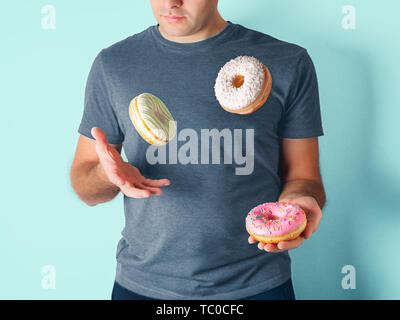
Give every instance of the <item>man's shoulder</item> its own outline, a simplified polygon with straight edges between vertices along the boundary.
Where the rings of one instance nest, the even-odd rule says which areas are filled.
[[[290,42],[273,36],[269,34],[262,31],[257,30],[248,28],[242,25],[239,25],[240,32],[242,33],[242,38],[247,39],[262,50],[267,48],[282,55],[289,55],[296,56],[308,50],[297,43]]]
[[[137,48],[140,46],[142,41],[145,41],[149,33],[152,26],[151,26],[141,31],[129,36],[110,45],[102,49],[101,52],[104,55],[114,57],[121,57],[127,54],[132,54],[132,48],[136,47]]]

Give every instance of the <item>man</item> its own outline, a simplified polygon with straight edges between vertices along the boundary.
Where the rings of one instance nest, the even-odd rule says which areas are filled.
[[[84,112],[79,129],[80,136],[71,170],[72,186],[81,200],[91,206],[111,200],[121,191],[124,196],[125,224],[116,254],[117,267],[112,299],[294,299],[288,250],[297,248],[317,230],[325,200],[325,194],[319,169],[318,136],[323,136],[316,73],[310,57],[305,49],[223,19],[217,10],[218,0],[150,0],[158,24],[103,49],[97,56],[90,71],[86,87]],[[240,115],[227,112],[218,105],[213,88],[219,69],[229,60],[240,55],[255,56],[269,68],[273,81],[271,93],[266,103],[252,114]],[[302,235],[294,240],[265,245],[250,237],[245,228],[245,218],[250,209],[262,202],[285,201],[301,206],[307,213],[308,225]],[[128,107],[134,97],[143,92],[151,92],[165,103],[177,123],[177,135],[165,147],[153,147],[141,138],[130,121]],[[235,170],[243,164],[243,152],[250,169],[240,175]],[[229,158],[233,152],[235,161],[222,161],[216,154]],[[128,161],[124,161],[120,154],[123,145]],[[213,129],[212,139],[202,139]],[[182,148],[183,141],[190,145],[190,149]],[[214,137],[220,138],[224,129],[224,138],[216,142]],[[226,141],[234,142],[228,149]]]

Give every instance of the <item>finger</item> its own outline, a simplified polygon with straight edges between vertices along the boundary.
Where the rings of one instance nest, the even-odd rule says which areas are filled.
[[[293,249],[298,247],[304,242],[304,238],[302,236],[298,236],[298,237],[292,240],[289,240],[281,241],[277,244],[277,248],[281,250],[288,250]]]
[[[309,219],[307,223],[307,225],[304,231],[303,230],[304,236],[304,238],[307,239],[318,229],[319,224],[322,217],[322,213],[319,208],[317,210],[313,212],[313,214]]]
[[[117,168],[110,173],[109,178],[110,181],[119,187],[122,187],[126,182],[126,178],[124,174]]]
[[[317,229],[319,221],[311,220],[311,219],[307,221],[307,223],[306,227],[304,230],[301,235],[304,239],[307,239],[311,237],[311,236]]]
[[[252,244],[258,242],[258,240],[257,240],[250,235],[248,239],[249,244]]]
[[[150,187],[160,187],[170,185],[170,181],[167,179],[157,179],[159,180],[147,179],[146,178],[142,181],[142,185],[143,184]]]
[[[110,148],[112,148],[112,147],[108,145],[108,142],[106,134],[100,129],[96,127],[93,127],[91,131],[93,137],[95,138],[96,142],[96,150],[100,158],[102,158],[107,160],[116,161],[116,160]],[[104,157],[101,155],[105,155]]]
[[[104,147],[108,144],[107,139],[107,137],[105,133],[100,129],[96,127],[94,127],[91,129],[91,133],[93,137],[94,137],[96,141],[96,146],[98,142],[100,146]]]
[[[142,183],[135,183],[135,186],[138,188],[147,190],[151,191],[151,193],[155,194],[160,195],[162,194],[162,190],[159,188],[149,187],[145,185]]]
[[[262,242],[259,242],[257,246],[260,250],[264,250],[264,248],[266,244]]]
[[[281,250],[276,246],[278,245],[271,243],[267,243],[269,244],[265,244],[264,249],[265,251],[272,252],[281,252],[285,250]]]
[[[115,158],[113,153],[111,149],[112,147],[108,145],[107,144],[106,150],[108,155],[111,160],[116,161],[116,158]]]
[[[120,153],[113,147],[110,145],[106,145],[107,159],[117,163],[122,162],[123,162],[123,160]]]
[[[309,222],[306,227],[304,231],[302,232],[301,236],[305,239],[309,239],[313,232],[313,229],[311,223]]]
[[[150,191],[141,189],[136,187],[131,182],[127,181],[123,187],[121,187],[122,194],[123,192],[126,196],[136,198],[145,198],[150,196]]]
[[[116,186],[121,187],[125,184],[125,180],[124,179],[117,175],[113,174],[114,175],[110,175],[108,179],[109,179],[111,183],[115,184]]]

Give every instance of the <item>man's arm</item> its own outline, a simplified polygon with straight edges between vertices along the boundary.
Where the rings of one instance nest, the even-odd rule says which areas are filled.
[[[109,181],[100,163],[95,147],[95,140],[86,137],[82,135],[79,138],[74,159],[70,171],[70,178],[73,189],[81,200],[90,206],[109,201],[116,197],[120,190],[119,187]],[[122,145],[112,145],[120,154]]]
[[[297,179],[299,180],[288,181],[285,183],[281,194],[279,199],[288,198],[292,198],[295,196],[310,196],[315,198],[320,208],[322,209],[326,201],[326,197],[323,185],[312,180],[303,180]]]
[[[308,239],[317,229],[322,216],[321,210],[325,203],[326,199],[319,168],[318,138],[309,138],[305,139],[281,139],[281,151],[280,172],[281,178],[284,182],[283,188],[278,201],[286,201],[290,203],[298,205],[305,210],[307,218],[307,224],[306,228],[300,236],[292,240],[281,241],[277,244],[266,244],[259,241],[258,248],[270,252],[280,252],[299,247],[305,239]],[[258,241],[250,236],[248,240],[250,244]]]
[[[281,158],[280,165],[282,182],[284,180],[284,185],[279,199],[284,199],[293,198],[301,196],[310,196],[315,198],[320,208],[322,209],[326,201],[326,196],[320,172],[319,163],[319,156],[318,137],[313,138],[301,139],[281,139]]]

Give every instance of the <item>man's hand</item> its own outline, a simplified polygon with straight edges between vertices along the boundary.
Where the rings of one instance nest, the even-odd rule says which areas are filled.
[[[118,151],[108,144],[106,134],[100,129],[94,126],[91,131],[92,136],[96,139],[96,151],[98,155],[100,164],[109,182],[113,183],[120,188],[121,192],[130,197],[137,198],[143,198],[148,197],[151,195],[162,195],[161,187],[171,184],[168,179],[161,179],[157,180],[147,179],[143,176],[137,168],[124,161]]]
[[[258,244],[258,249],[270,252],[281,252],[285,250],[293,249],[298,247],[302,244],[304,240],[309,238],[317,229],[320,221],[322,217],[322,212],[315,198],[310,196],[295,196],[279,199],[279,201],[283,201],[287,202],[291,204],[300,206],[305,212],[307,220],[307,224],[305,229],[300,236],[292,240],[282,241],[276,244],[267,244],[260,242]],[[250,235],[247,241],[251,244],[259,242]]]

